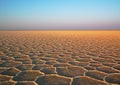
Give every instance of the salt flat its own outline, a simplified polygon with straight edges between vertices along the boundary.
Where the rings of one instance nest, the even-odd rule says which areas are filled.
[[[120,31],[0,31],[0,85],[54,85],[109,85],[107,84],[112,85],[112,84],[119,85],[120,83]]]

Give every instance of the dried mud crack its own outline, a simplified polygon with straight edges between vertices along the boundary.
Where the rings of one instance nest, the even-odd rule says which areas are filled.
[[[0,31],[0,85],[119,85],[120,83],[120,31]]]

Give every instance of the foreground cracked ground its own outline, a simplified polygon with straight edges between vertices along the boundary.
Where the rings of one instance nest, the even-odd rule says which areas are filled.
[[[120,83],[120,31],[0,31],[0,85],[119,85]]]

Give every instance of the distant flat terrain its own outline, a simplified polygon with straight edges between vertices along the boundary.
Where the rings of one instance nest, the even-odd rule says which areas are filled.
[[[120,31],[0,31],[0,85],[109,85],[107,84],[112,85],[112,84],[119,85],[120,83]]]

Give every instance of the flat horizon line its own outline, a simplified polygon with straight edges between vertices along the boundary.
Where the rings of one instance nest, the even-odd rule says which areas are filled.
[[[0,31],[120,31],[120,29],[0,29]]]

